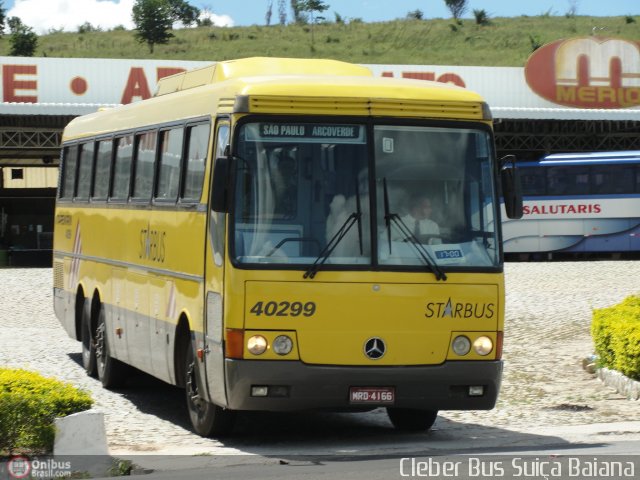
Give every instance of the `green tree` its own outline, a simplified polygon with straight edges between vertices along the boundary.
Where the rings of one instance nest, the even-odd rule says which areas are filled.
[[[267,10],[265,16],[265,22],[267,26],[270,26],[271,22],[272,15],[273,9],[273,0],[268,0]]]
[[[330,8],[329,5],[325,4],[322,0],[298,0],[297,4],[300,11],[304,12],[309,14],[311,20],[311,24],[315,23],[314,12],[320,13],[323,12]],[[318,17],[318,19],[323,19],[323,17]]]
[[[324,20],[324,17],[314,17],[314,13],[320,13],[325,11],[330,7],[321,0],[298,0],[297,3],[299,10],[309,15],[311,21],[310,22],[311,25],[312,49],[314,48],[314,25],[317,20]]]
[[[467,8],[467,0],[444,0],[447,7],[450,11],[454,19],[458,20],[463,16]]]
[[[184,26],[188,26],[197,23],[199,15],[201,13],[199,9],[190,5],[186,0],[168,0],[171,10],[173,20],[181,22]]]
[[[3,0],[0,0],[0,34],[1,36],[4,32],[5,14],[5,10],[3,7]]]
[[[280,25],[285,25],[287,20],[286,1],[287,0],[278,0],[278,9],[279,21]]]
[[[132,12],[132,18],[137,30],[135,34],[136,39],[141,43],[146,43],[153,54],[155,44],[166,44],[174,36],[171,32],[174,18],[172,8],[168,0],[135,0]]]
[[[11,56],[20,56],[29,57],[33,56],[37,47],[38,38],[32,28],[25,25],[22,22],[19,17],[10,17],[7,21],[11,34],[9,41],[11,46],[9,54]]]
[[[82,34],[86,33],[99,32],[102,30],[101,27],[97,26],[93,26],[90,22],[86,22],[81,25],[77,28],[78,33]]]
[[[291,8],[293,12],[293,19],[295,23],[306,23],[306,19],[302,11],[301,3],[303,3],[303,0],[290,0]]]
[[[197,23],[200,14],[200,10],[190,5],[184,0],[135,0],[132,12],[132,18],[137,30],[135,36],[140,43],[147,43],[152,54],[155,44],[166,44],[174,36],[171,32],[172,28],[174,22],[180,22],[186,26]]]

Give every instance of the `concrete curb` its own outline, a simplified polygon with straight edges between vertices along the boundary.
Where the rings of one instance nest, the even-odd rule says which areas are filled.
[[[93,410],[88,410],[64,417],[55,419],[55,423],[56,433],[54,443],[54,456],[73,455],[109,455],[104,420],[104,413]]]
[[[614,388],[620,394],[625,396],[630,400],[640,400],[640,382],[629,378],[617,371],[604,368],[597,369],[597,377],[607,386]]]

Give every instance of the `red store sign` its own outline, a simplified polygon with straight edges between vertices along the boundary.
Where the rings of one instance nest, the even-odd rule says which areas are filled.
[[[544,46],[534,52],[525,64],[525,75],[527,83],[532,90],[545,99],[557,104],[572,107],[595,109],[614,109],[640,106],[640,43],[618,39],[587,37],[555,41]]]

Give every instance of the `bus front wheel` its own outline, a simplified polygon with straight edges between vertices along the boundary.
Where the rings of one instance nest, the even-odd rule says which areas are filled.
[[[397,430],[408,432],[428,431],[435,422],[438,412],[439,411],[398,408],[393,408],[389,407],[386,411],[391,422]]]
[[[195,432],[200,435],[206,437],[213,436],[217,437],[229,434],[233,428],[235,416],[235,412],[224,409],[207,401],[202,394],[203,390],[200,379],[198,363],[195,359],[193,349],[190,341],[187,346],[185,372],[185,381],[186,401],[190,419]]]

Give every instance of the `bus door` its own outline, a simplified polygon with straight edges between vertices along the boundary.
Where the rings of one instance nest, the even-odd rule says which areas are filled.
[[[224,355],[223,342],[224,338],[223,311],[223,292],[225,237],[225,226],[226,214],[209,211],[209,216],[206,254],[205,315],[204,330],[205,352],[205,371],[209,397],[212,402],[222,406],[227,405],[224,376]],[[212,149],[212,163],[217,158],[222,156],[229,141],[230,126],[227,120],[219,121],[217,125],[215,136],[215,143]]]

